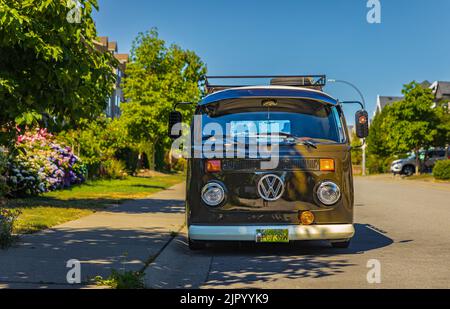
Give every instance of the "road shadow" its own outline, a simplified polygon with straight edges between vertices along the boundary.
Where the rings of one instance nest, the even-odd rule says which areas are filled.
[[[25,208],[30,208],[49,207],[65,209],[85,209],[102,210],[110,212],[119,213],[135,214],[144,213],[184,213],[184,209],[185,201],[178,199],[167,199],[145,198],[125,200],[100,198],[90,198],[86,199],[82,198],[76,199],[59,199],[51,197],[36,197],[32,199],[22,199],[20,202],[12,203],[7,207],[12,208],[20,207]]]
[[[310,253],[319,254],[337,253],[342,254],[359,254],[368,251],[389,246],[394,241],[386,235],[387,233],[379,230],[369,224],[365,224],[355,223],[355,234],[349,247],[344,249],[332,248],[328,242],[324,241],[297,241],[286,244],[261,244],[250,242],[218,242],[209,244],[205,251],[224,254],[234,254],[235,249],[239,249],[239,254],[244,252],[253,253],[265,252],[266,253],[275,253],[279,252],[301,254],[306,254]]]
[[[346,268],[357,265],[350,261],[350,255],[359,254],[391,245],[394,240],[366,224],[355,224],[356,233],[349,248],[345,249],[332,248],[328,242],[322,241],[314,241],[294,242],[287,244],[226,243],[217,243],[202,251],[196,252],[195,254],[212,256],[211,270],[205,283],[207,287],[224,287],[236,285],[248,285],[272,282],[283,279],[319,278],[337,275],[345,272]]]

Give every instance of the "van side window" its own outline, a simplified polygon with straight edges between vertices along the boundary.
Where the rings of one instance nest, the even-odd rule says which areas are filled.
[[[338,129],[339,138],[339,142],[342,143],[346,142],[344,141],[346,140],[344,131],[341,118],[337,108],[332,108],[332,112]]]

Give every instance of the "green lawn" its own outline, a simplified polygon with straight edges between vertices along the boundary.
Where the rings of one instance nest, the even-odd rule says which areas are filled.
[[[15,228],[15,232],[20,234],[31,233],[91,214],[96,211],[103,209],[110,205],[120,203],[126,200],[145,197],[152,193],[165,189],[184,180],[185,175],[178,174],[174,175],[169,175],[149,177],[129,177],[124,180],[103,180],[88,182],[82,185],[73,187],[69,189],[50,192],[38,197],[12,199],[7,202],[7,208],[13,208],[20,209],[22,213],[16,223]]]

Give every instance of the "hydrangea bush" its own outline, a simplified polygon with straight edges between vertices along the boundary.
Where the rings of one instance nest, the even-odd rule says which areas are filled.
[[[17,155],[9,162],[8,171],[8,184],[14,196],[28,194],[34,195],[58,189],[66,188],[72,185],[84,182],[86,171],[85,167],[81,161],[72,151],[70,147],[65,147],[55,142],[55,137],[44,129],[37,129],[34,131],[30,131],[18,136],[16,145]]]

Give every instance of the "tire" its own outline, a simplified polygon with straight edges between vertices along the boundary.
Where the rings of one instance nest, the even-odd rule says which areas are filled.
[[[191,240],[189,237],[188,241],[188,245],[189,249],[194,251],[196,250],[200,250],[205,248],[206,246],[206,242],[202,241],[197,241]]]
[[[331,242],[332,247],[335,248],[348,248],[351,242],[351,240],[347,240],[345,241]]]
[[[414,174],[415,172],[415,167],[412,165],[408,165],[406,166],[402,169],[402,173],[407,176],[410,176]]]

